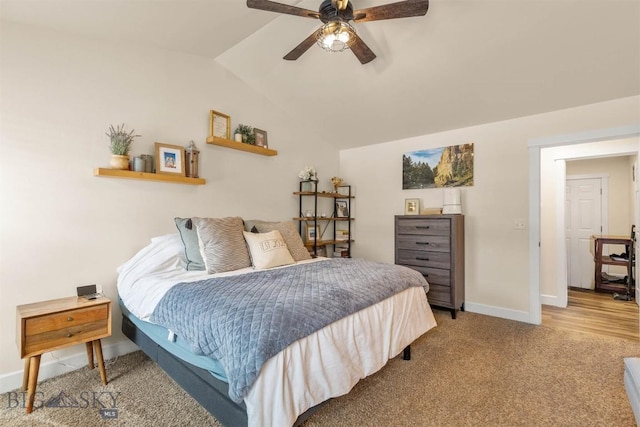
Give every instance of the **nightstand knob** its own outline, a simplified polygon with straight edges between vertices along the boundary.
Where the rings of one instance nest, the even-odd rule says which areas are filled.
[[[74,320],[73,317],[70,316],[66,319],[69,321],[73,321]]]

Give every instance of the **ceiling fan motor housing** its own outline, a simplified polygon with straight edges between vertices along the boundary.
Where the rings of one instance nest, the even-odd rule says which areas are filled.
[[[334,4],[332,0],[324,0],[321,4],[319,8],[320,20],[324,23],[326,23],[333,20],[340,19],[346,22],[352,20],[353,20],[353,8],[351,2],[348,2],[346,8],[342,10],[337,9]]]

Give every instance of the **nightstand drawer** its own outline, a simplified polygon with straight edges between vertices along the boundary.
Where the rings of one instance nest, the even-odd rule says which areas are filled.
[[[105,337],[109,335],[108,318],[103,319],[55,330],[48,331],[33,335],[27,335],[25,338],[24,350],[26,355],[42,351],[49,351],[53,349],[73,344],[96,340],[96,337]]]
[[[450,236],[451,230],[450,222],[448,219],[444,220],[440,219],[417,219],[399,218],[397,225],[397,233],[400,234],[427,235],[431,235]]]
[[[108,309],[107,304],[103,305],[65,311],[57,313],[25,319],[25,325],[24,332],[26,336],[34,335],[57,330],[108,319]]]

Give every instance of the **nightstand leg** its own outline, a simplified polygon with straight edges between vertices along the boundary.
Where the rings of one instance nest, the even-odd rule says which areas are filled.
[[[30,366],[30,357],[28,357],[24,359],[24,366],[23,379],[21,391],[27,391],[28,387],[28,381]]]
[[[33,405],[37,383],[41,355],[31,356],[30,360],[29,375],[27,397],[27,401],[26,412],[31,413],[33,409]]]
[[[86,348],[88,360],[88,366],[90,370],[94,369],[94,362],[93,349],[92,342],[87,342],[86,344]]]
[[[101,341],[96,339],[93,343],[99,368],[101,379],[103,384],[107,386],[107,379],[106,374],[103,357],[101,345]]]

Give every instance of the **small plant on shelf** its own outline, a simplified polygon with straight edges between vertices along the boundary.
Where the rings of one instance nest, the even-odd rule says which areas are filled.
[[[134,138],[142,136],[135,134],[135,129],[129,132],[125,131],[124,124],[115,127],[114,129],[113,125],[109,125],[109,131],[105,133],[110,139],[110,150],[113,155],[128,156]]]
[[[242,142],[245,143],[252,145],[255,145],[255,135],[251,126],[242,124],[239,124],[234,133],[237,134],[241,134],[242,136]]]
[[[306,167],[301,171],[300,172],[298,176],[302,181],[317,181],[318,179],[316,170],[312,167],[308,166],[304,166]]]

